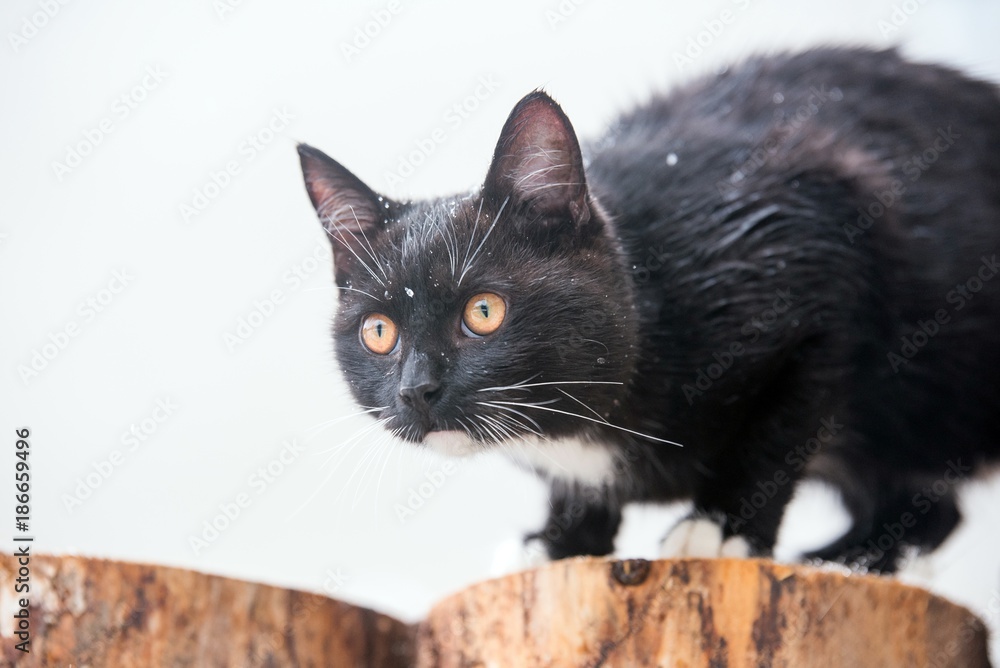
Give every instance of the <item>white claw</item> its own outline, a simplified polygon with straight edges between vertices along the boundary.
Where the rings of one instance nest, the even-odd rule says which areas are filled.
[[[669,532],[660,545],[660,556],[666,558],[695,557],[719,557],[723,544],[723,538],[722,529],[717,523],[705,518],[682,520]]]

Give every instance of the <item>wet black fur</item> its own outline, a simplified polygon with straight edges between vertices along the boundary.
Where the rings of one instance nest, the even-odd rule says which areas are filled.
[[[430,429],[462,429],[476,412],[500,417],[505,411],[476,404],[481,398],[529,401],[594,417],[553,385],[524,391],[480,392],[484,388],[524,382],[582,380],[624,383],[563,386],[613,425],[684,444],[683,449],[569,416],[526,408],[522,425],[550,437],[576,436],[616,447],[616,480],[596,491],[555,478],[550,520],[541,534],[552,557],[611,552],[625,502],[693,498],[696,511],[724,521],[724,534],[745,536],[757,554],[769,554],[796,480],[811,474],[837,485],[855,522],[846,535],[815,555],[892,571],[909,546],[930,550],[944,540],[958,522],[954,480],[1000,452],[1000,277],[990,277],[960,309],[952,293],[1000,254],[1000,99],[996,87],[939,67],[906,63],[894,51],[824,50],[756,59],[658,98],[619,119],[607,136],[580,153],[568,119],[544,93],[529,94],[511,114],[481,193],[427,202],[399,203],[379,198],[339,164],[310,147],[300,147],[309,193],[332,234],[340,302],[334,333],[338,359],[360,405],[374,407],[402,437],[419,442]],[[481,340],[462,335],[459,316],[466,299],[486,289],[503,295],[510,306],[499,332]],[[383,358],[364,351],[357,339],[361,319],[374,311],[395,319],[403,333],[398,350]],[[530,143],[540,141],[562,158],[545,183],[519,183]],[[902,344],[943,309],[949,318],[910,359],[902,354]],[[429,380],[428,409],[415,408],[399,397],[400,384]],[[466,257],[483,243],[460,286],[448,259]],[[868,224],[859,215],[902,186],[899,196]],[[496,440],[486,430],[469,429],[484,445]],[[935,160],[913,163],[938,143]]]

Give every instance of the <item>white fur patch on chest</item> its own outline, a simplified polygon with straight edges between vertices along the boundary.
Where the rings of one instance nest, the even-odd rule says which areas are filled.
[[[536,437],[530,437],[520,441],[508,443],[511,459],[519,464],[526,465],[551,477],[564,479],[595,486],[611,482],[615,476],[615,454],[613,449],[605,445],[572,438],[547,440]]]

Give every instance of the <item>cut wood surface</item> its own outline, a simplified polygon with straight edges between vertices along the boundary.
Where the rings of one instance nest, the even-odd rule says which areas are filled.
[[[471,586],[435,604],[425,621],[414,627],[370,610],[313,594],[165,567],[71,557],[31,556],[30,653],[17,652],[15,630],[17,561],[9,555],[0,555],[0,664],[32,667],[289,666],[375,667],[418,666],[642,666],[736,668],[743,667],[946,667],[979,668],[988,666],[985,630],[971,612],[928,593],[888,579],[843,574],[756,560],[685,560],[667,561],[572,559]]]
[[[758,560],[607,561],[593,558],[558,561],[538,569],[474,585],[436,604],[420,629],[417,645],[418,666],[654,666],[696,668],[786,667],[979,668],[989,666],[986,633],[978,619],[965,609],[926,592],[889,579],[843,574]]]
[[[398,620],[324,596],[166,567],[71,557],[32,556],[30,560],[30,652],[26,654],[15,649],[13,621],[19,595],[14,589],[18,566],[11,555],[0,555],[0,663],[22,667],[96,667],[131,668],[242,666],[391,667],[412,665],[412,629]]]

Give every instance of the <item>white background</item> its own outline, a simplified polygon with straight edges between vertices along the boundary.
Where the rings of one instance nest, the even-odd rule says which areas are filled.
[[[7,0],[0,11],[0,73],[4,94],[0,171],[0,430],[12,450],[15,427],[31,427],[35,550],[168,564],[316,591],[339,574],[336,596],[414,621],[442,596],[490,575],[497,549],[544,518],[543,485],[497,457],[461,463],[447,476],[441,459],[404,447],[376,447],[374,435],[347,441],[370,423],[354,414],[333,361],[327,330],[335,302],[328,247],[301,185],[295,143],[304,140],[338,158],[376,189],[398,198],[464,191],[480,183],[505,115],[522,94],[543,86],[562,103],[582,137],[593,137],[621,110],[694,75],[750,52],[825,44],[901,45],[908,55],[949,63],[1000,81],[1000,3],[970,0],[950,2],[615,2],[401,3],[393,14],[386,3],[243,2],[228,10],[219,2],[69,2],[45,17],[39,0]],[[973,486],[964,497],[969,521],[925,569],[907,575],[997,621],[999,560],[1000,489],[997,484]],[[844,519],[829,495],[816,492],[797,505],[783,531],[782,557],[842,530]],[[648,556],[679,510],[630,512],[620,545],[622,554]],[[215,540],[195,551],[190,540],[242,493],[251,501]],[[673,57],[726,10],[732,18],[689,65],[680,68]],[[428,475],[446,480],[404,524],[394,510]],[[275,290],[282,299],[245,341],[234,347],[225,340]],[[395,183],[389,176],[438,127],[445,135],[411,175]],[[293,440],[304,450],[265,485],[252,476]],[[392,18],[355,52],[345,52],[376,11]],[[67,173],[55,168],[80,143],[87,154]],[[230,161],[240,169],[222,189],[209,185]],[[37,352],[51,356],[36,376],[21,377]],[[181,213],[207,187],[210,197],[195,216]],[[461,123],[448,122],[450,108],[464,102],[471,108]],[[497,84],[482,100],[472,99],[484,78]],[[146,424],[145,440],[125,442],[123,435]],[[276,111],[292,119],[269,135]],[[169,415],[156,410],[158,400],[176,406]],[[117,270],[130,277],[124,287],[112,280]],[[260,150],[248,148],[251,135],[259,135]]]

